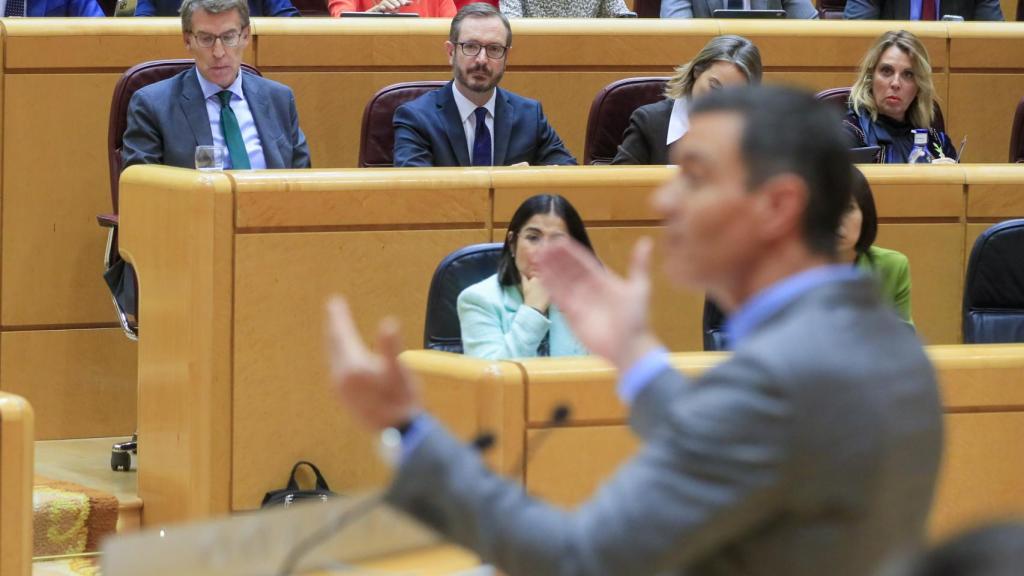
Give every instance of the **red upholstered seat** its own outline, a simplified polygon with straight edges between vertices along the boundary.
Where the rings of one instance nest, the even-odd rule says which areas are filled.
[[[447,81],[420,81],[395,84],[386,87],[378,91],[366,105],[363,116],[360,142],[359,167],[392,167],[394,142],[393,116],[398,107],[430,91],[435,90],[445,85]]]
[[[667,77],[640,77],[620,80],[608,85],[596,95],[590,110],[587,127],[584,154],[584,164],[610,164],[616,153],[633,112],[641,106],[659,101],[663,98]]]
[[[635,0],[633,9],[639,18],[659,18],[660,14],[661,0]]]

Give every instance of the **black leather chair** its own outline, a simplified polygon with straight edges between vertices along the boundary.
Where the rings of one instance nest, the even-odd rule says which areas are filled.
[[[844,115],[849,108],[849,99],[851,90],[848,86],[823,90],[816,94],[816,98],[834,105],[838,107]],[[934,114],[934,118],[932,124],[932,128],[944,132],[945,130],[943,114],[938,102],[933,102]]]
[[[433,276],[428,294],[424,332],[424,348],[461,354],[463,351],[460,326],[456,306],[458,297],[464,289],[496,273],[503,243],[487,243],[473,245],[462,248],[446,256],[437,267]]]
[[[365,106],[362,123],[358,164],[359,168],[370,167],[393,167],[394,136],[393,117],[396,109],[405,103],[415,99],[426,93],[443,87],[447,82],[443,81],[420,81],[389,85],[377,92]]]
[[[724,326],[726,319],[724,314],[719,307],[710,300],[705,298],[702,323],[703,345],[705,351],[722,351],[728,349]]]
[[[969,259],[963,297],[963,338],[965,343],[1024,343],[1024,218],[999,223],[985,231],[976,240]]]
[[[603,88],[595,97],[589,112],[584,151],[584,165],[605,165],[611,163],[622,141],[632,113],[641,106],[659,101],[664,97],[665,85],[668,77],[638,77],[615,81]]]

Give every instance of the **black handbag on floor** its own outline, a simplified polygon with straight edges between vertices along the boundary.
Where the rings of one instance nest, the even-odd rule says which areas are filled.
[[[293,467],[286,488],[267,492],[261,504],[261,508],[283,505],[288,506],[295,502],[301,502],[314,500],[325,501],[338,495],[331,491],[319,469],[313,464],[307,461],[299,461]],[[315,488],[310,490],[300,490],[296,478],[297,469],[303,465],[308,466],[314,473],[316,480]]]

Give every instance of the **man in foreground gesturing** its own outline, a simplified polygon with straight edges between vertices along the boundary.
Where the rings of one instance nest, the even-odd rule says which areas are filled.
[[[584,345],[620,369],[619,396],[631,408],[630,424],[644,446],[587,502],[569,513],[547,505],[485,469],[475,451],[454,439],[421,408],[415,380],[395,358],[400,346],[394,322],[383,323],[376,355],[364,348],[342,299],[329,302],[333,379],[343,403],[368,426],[401,437],[401,451],[389,501],[512,575],[682,573],[708,575],[865,575],[917,547],[931,501],[941,448],[941,413],[934,373],[918,341],[879,296],[873,281],[850,266],[834,264],[839,219],[850,200],[851,168],[837,116],[809,95],[781,88],[728,89],[693,104],[689,136],[672,151],[681,171],[653,195],[653,206],[665,218],[665,270],[674,283],[705,289],[730,315],[728,330],[735,354],[694,382],[673,370],[648,321],[650,241],[639,242],[626,280],[601,267],[590,253],[568,242],[550,246],[539,259],[538,275]]]

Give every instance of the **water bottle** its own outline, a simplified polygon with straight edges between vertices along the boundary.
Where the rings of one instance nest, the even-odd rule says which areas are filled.
[[[914,129],[912,131],[914,140],[913,147],[910,152],[908,158],[908,164],[915,164],[921,163],[923,164],[932,163],[932,159],[930,154],[927,149],[928,137],[928,129]]]

